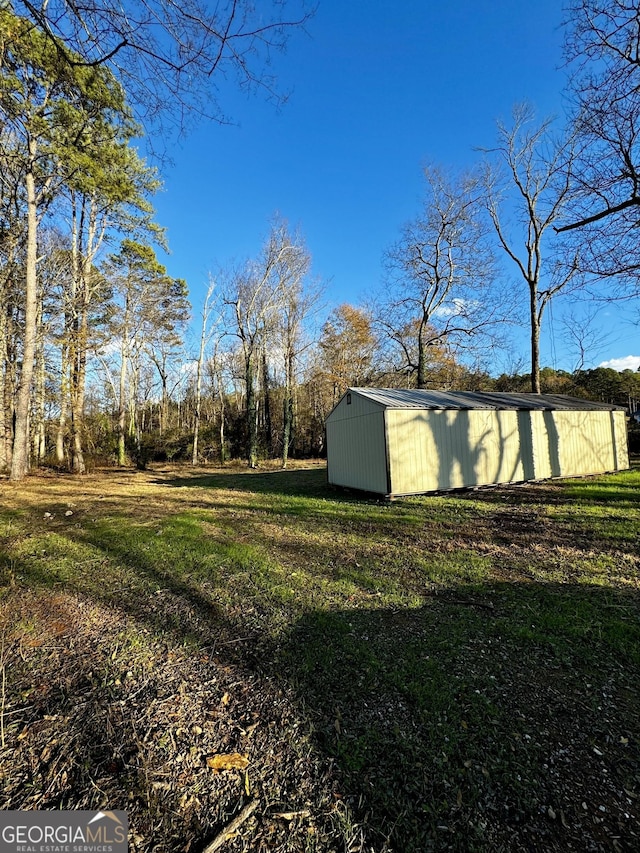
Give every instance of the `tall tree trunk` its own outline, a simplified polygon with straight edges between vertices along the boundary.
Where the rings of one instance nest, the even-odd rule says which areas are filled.
[[[72,366],[71,399],[71,435],[72,469],[75,473],[84,474],[86,470],[83,447],[84,406],[86,373],[86,355],[88,332],[88,326],[87,305],[82,305],[78,326],[78,338],[75,350],[75,358]]]
[[[220,460],[223,465],[226,461],[225,436],[225,396],[221,384],[219,387],[220,415],[219,433],[220,449]]]
[[[127,432],[130,439],[139,438],[138,399],[139,365],[137,354],[131,353],[129,359],[130,370],[129,373],[129,394],[128,411],[129,415]]]
[[[71,268],[70,275],[64,279],[63,290],[64,327],[60,355],[61,374],[58,424],[56,434],[56,462],[61,466],[67,462],[66,449],[65,445],[67,437],[72,379],[72,366],[75,350],[75,337],[74,330],[76,306],[77,228],[77,219],[75,203],[75,195],[72,195],[71,238]]]
[[[540,332],[542,315],[537,306],[537,283],[530,283],[530,311],[531,333],[531,388],[533,393],[537,394],[541,394],[540,373]]]
[[[32,139],[28,139],[29,162],[25,176],[25,186],[27,199],[27,233],[25,287],[25,317],[22,366],[16,398],[14,437],[10,479],[16,481],[25,478],[29,468],[29,419],[36,344],[38,295],[37,290],[37,201],[35,179],[33,168],[36,154],[36,142]]]
[[[192,451],[192,465],[197,466],[199,459],[199,435],[201,411],[201,402],[200,398],[201,392],[201,378],[199,370],[196,382],[196,394],[194,414],[193,446]]]
[[[128,356],[127,352],[126,337],[128,329],[123,332],[123,337],[121,345],[121,358],[119,382],[118,415],[118,464],[123,467],[126,463],[125,433],[126,425],[126,384],[127,362]]]
[[[11,467],[14,427],[14,405],[15,401],[14,394],[16,375],[16,366],[14,337],[11,330],[13,323],[9,308],[7,305],[6,322],[6,336],[3,341],[5,349],[4,371],[3,378],[4,385],[3,390],[3,397],[1,403],[4,422],[4,432],[0,437],[0,441],[4,446],[6,465],[6,470],[10,471]]]
[[[8,333],[8,309],[6,296],[7,282],[0,282],[0,289],[0,472],[4,473],[10,469],[10,453],[8,441],[8,422],[11,418],[11,409],[7,409],[5,403],[8,399],[7,388],[10,379]]]
[[[417,389],[426,389],[428,384],[427,373],[427,365],[428,363],[426,351],[427,347],[424,341],[424,337],[422,325],[421,325],[418,336],[418,355],[417,378]]]
[[[65,450],[65,441],[67,429],[67,423],[69,412],[69,376],[70,372],[69,355],[69,347],[66,339],[70,331],[70,325],[66,324],[65,339],[62,343],[61,348],[61,375],[58,423],[56,433],[56,460],[59,466],[64,465],[66,461]]]
[[[293,382],[293,355],[289,350],[285,354],[285,384],[283,406],[283,435],[282,458],[282,468],[286,470],[289,454],[289,448],[291,443],[293,431],[294,417]]]
[[[192,466],[198,465],[199,439],[199,435],[201,412],[202,370],[203,366],[206,337],[207,304],[205,299],[205,308],[203,312],[203,317],[199,353],[197,365],[195,396],[194,425],[192,460]]]
[[[273,451],[273,432],[271,412],[271,383],[266,352],[266,347],[263,347],[261,354],[263,402],[263,407],[264,416],[263,427],[267,451],[270,455]]]
[[[35,419],[33,441],[33,454],[38,464],[43,462],[46,451],[45,420],[45,382],[46,378],[45,351],[45,329],[43,323],[43,316],[42,294],[40,294],[38,301],[35,372],[35,390],[34,407]]]
[[[249,352],[245,357],[246,404],[247,432],[248,443],[247,448],[247,460],[249,468],[256,468],[258,456],[258,434],[257,411],[257,398],[255,384],[255,372],[253,358],[253,353]]]
[[[86,470],[83,446],[84,416],[84,407],[86,383],[86,366],[89,332],[89,284],[88,280],[90,263],[85,258],[82,262],[82,272],[79,283],[79,312],[75,358],[72,367],[71,396],[72,469],[75,473],[84,474]]]
[[[161,403],[159,409],[159,433],[162,437],[167,427],[169,403],[167,373],[165,359],[163,355],[163,367],[161,373]]]
[[[100,241],[97,237],[95,206],[92,200],[83,195],[77,210],[75,193],[73,199],[72,259],[73,299],[72,306],[74,321],[73,325],[74,337],[72,348],[73,356],[70,365],[71,452],[71,466],[74,473],[84,474],[86,470],[83,447],[84,407],[86,376],[86,364],[89,335],[89,311],[91,299],[91,283],[92,261]]]
[[[289,450],[293,435],[294,414],[293,397],[287,388],[283,405],[283,437],[282,460],[282,468],[286,470],[289,456]]]

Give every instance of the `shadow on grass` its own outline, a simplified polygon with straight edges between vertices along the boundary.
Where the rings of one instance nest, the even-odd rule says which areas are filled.
[[[633,507],[640,504],[640,466],[636,465],[629,470],[610,475],[599,475],[591,477],[560,480],[550,480],[533,483],[505,484],[471,491],[462,490],[456,493],[459,497],[489,503],[537,504],[555,505],[566,503],[568,498],[586,505],[621,504]]]
[[[640,505],[640,466],[635,465],[631,470],[613,475],[611,482],[599,477],[571,480],[554,480],[532,483],[505,484],[474,489],[463,489],[395,499],[394,504],[401,504],[405,501],[428,500],[432,497],[450,497],[485,503],[542,504],[552,505],[567,503],[567,497],[588,505],[612,504]],[[245,470],[240,473],[236,470],[208,475],[197,475],[156,481],[165,486],[228,490],[293,498],[313,498],[343,503],[388,504],[385,498],[356,490],[342,489],[328,484],[326,468],[264,472]]]
[[[45,588],[73,593],[98,604],[112,608],[133,618],[137,625],[159,636],[171,635],[178,643],[188,642],[200,646],[216,643],[221,636],[227,637],[232,628],[225,610],[204,593],[201,583],[187,571],[177,573],[175,564],[171,563],[155,528],[147,526],[138,528],[136,539],[132,535],[131,518],[110,518],[86,523],[82,528],[59,526],[46,528],[47,537],[41,541],[44,546],[40,551],[36,534],[34,538],[34,553],[12,561],[13,574],[30,589]],[[176,529],[176,536],[182,535],[188,552],[190,538],[199,535],[199,527],[192,524],[193,530],[183,531]],[[64,517],[63,509],[52,505],[55,516]]]
[[[301,497],[346,502],[364,502],[374,500],[373,496],[360,492],[352,492],[329,485],[327,481],[327,473],[325,468],[263,472],[247,470],[241,473],[234,471],[229,473],[221,472],[209,475],[196,475],[192,477],[181,477],[159,481],[164,485],[179,487],[193,487],[211,489],[229,490],[281,496],[294,498]]]
[[[279,666],[296,686],[302,705],[313,720],[319,749],[339,765],[343,791],[368,849],[419,852],[433,850],[483,851],[512,850],[635,849],[637,825],[635,809],[640,777],[640,725],[634,709],[640,685],[640,601],[637,593],[615,596],[601,589],[534,584],[504,585],[483,593],[475,587],[416,610],[312,612],[297,622],[281,652]],[[618,847],[605,842],[615,836]]]

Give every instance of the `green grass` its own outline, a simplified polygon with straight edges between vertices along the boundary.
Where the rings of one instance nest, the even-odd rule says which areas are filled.
[[[114,679],[132,656],[144,659],[145,636],[195,648],[214,643],[220,628],[232,636],[253,637],[257,667],[294,687],[301,716],[313,726],[317,751],[337,763],[346,800],[376,849],[419,851],[442,849],[477,850],[508,849],[510,835],[566,796],[563,808],[581,826],[581,806],[567,795],[574,774],[578,799],[584,779],[593,774],[593,748],[608,738],[611,760],[607,771],[620,790],[637,788],[640,776],[621,749],[640,735],[634,693],[640,686],[640,470],[588,480],[379,502],[329,490],[323,469],[251,474],[234,471],[205,475],[140,474],[134,481],[110,485],[108,474],[88,484],[68,479],[14,491],[6,509],[0,512],[1,570],[7,602],[21,589],[72,594],[125,615],[130,628],[122,634],[108,677]],[[549,848],[562,849],[563,824],[556,824]],[[558,753],[568,726],[570,745]]]

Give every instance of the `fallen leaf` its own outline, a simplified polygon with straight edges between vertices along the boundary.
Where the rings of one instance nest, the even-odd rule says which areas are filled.
[[[47,762],[51,756],[54,748],[58,741],[55,739],[45,746],[45,747],[41,753],[40,758],[41,762]]]
[[[292,821],[297,817],[306,817],[310,816],[310,811],[306,809],[302,810],[289,812],[274,813],[273,817],[281,819],[288,821]]]
[[[217,754],[207,758],[207,766],[217,772],[227,770],[238,769],[243,770],[247,768],[249,764],[248,756],[237,753],[232,753],[228,754]]]

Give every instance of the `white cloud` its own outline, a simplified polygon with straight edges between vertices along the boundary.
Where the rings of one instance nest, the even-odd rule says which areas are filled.
[[[612,359],[601,363],[597,367],[610,368],[620,372],[628,369],[636,372],[640,366],[640,356],[629,355],[625,357]]]
[[[454,298],[448,303],[444,303],[437,308],[434,312],[434,316],[441,317],[463,316],[472,308],[477,306],[479,303],[459,298]]]
[[[180,366],[179,373],[184,376],[185,375],[195,378],[197,374],[197,359],[194,359],[187,362],[183,362]]]
[[[120,355],[121,343],[117,338],[113,338],[100,344],[100,346],[96,347],[96,354],[103,358],[108,358],[113,355]]]

